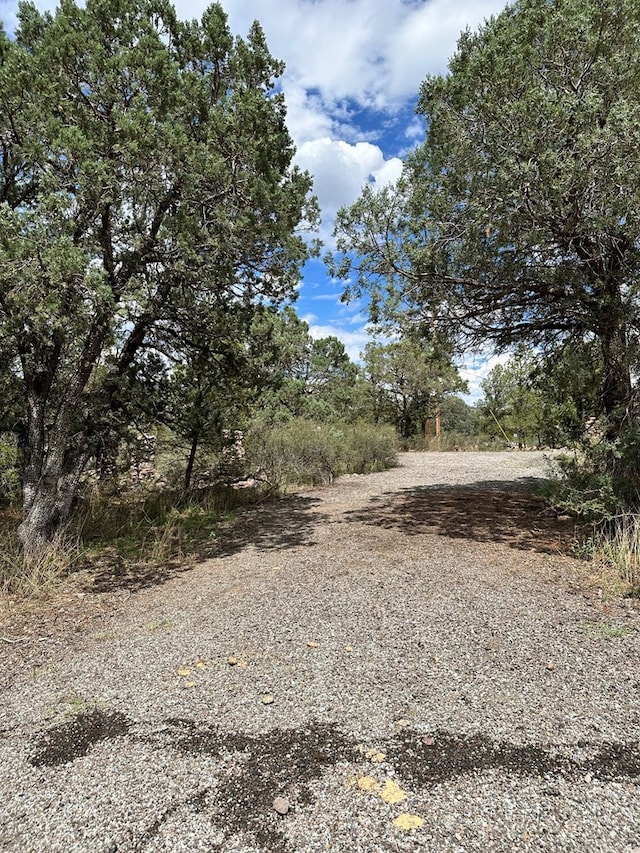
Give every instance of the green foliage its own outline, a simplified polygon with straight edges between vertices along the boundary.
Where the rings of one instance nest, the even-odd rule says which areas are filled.
[[[570,455],[559,456],[554,459],[550,479],[544,491],[550,503],[558,509],[574,515],[584,521],[599,522],[621,510],[622,503],[614,488],[611,477],[600,458],[608,451],[602,446],[591,447],[583,446],[582,450]]]
[[[4,503],[15,503],[19,497],[20,491],[19,464],[19,455],[18,450],[14,436],[0,433],[0,505]]]
[[[395,425],[401,437],[406,439],[420,429],[424,432],[426,419],[435,417],[438,406],[452,392],[466,390],[466,385],[451,362],[450,355],[447,351],[410,337],[405,337],[387,344],[372,342],[366,345],[363,355],[364,359],[363,374],[368,386],[373,417],[376,422],[385,421]]]
[[[367,186],[357,202],[337,216],[337,252],[331,260],[332,272],[347,281],[346,299],[368,292],[374,321],[423,323],[427,328],[471,346],[492,343],[500,350],[521,343],[557,354],[563,346],[595,346],[600,364],[597,400],[607,420],[607,438],[613,442],[634,425],[631,367],[638,361],[640,254],[640,189],[636,166],[640,135],[640,6],[633,0],[522,0],[486,22],[476,33],[463,33],[446,75],[429,77],[421,88],[418,110],[427,121],[427,139],[409,156],[400,182],[379,192]]]
[[[303,418],[298,418],[265,430],[264,423],[256,423],[245,438],[247,470],[278,490],[294,485],[331,483],[339,474],[352,473],[366,473],[392,467],[396,460],[396,435],[392,429],[364,424],[338,425],[314,422]]]
[[[126,561],[130,571],[150,565],[162,566],[163,562],[195,555],[210,556],[215,552],[215,536],[220,520],[238,507],[257,500],[259,490],[239,490],[220,485],[192,494],[193,500],[187,503],[183,502],[181,490],[142,488],[117,496],[105,497],[98,493],[91,493],[81,502],[75,522],[85,550],[85,562],[89,569],[97,562],[105,561],[117,564]]]
[[[481,433],[479,411],[476,406],[472,406],[453,393],[444,397],[441,403],[441,413],[443,434],[455,434],[457,437],[456,444],[462,444],[462,437],[474,437]]]
[[[312,250],[301,232],[315,222],[318,207],[309,197],[311,178],[295,167],[282,94],[273,90],[284,66],[269,54],[260,25],[254,23],[246,39],[232,38],[222,6],[215,4],[205,11],[200,22],[179,22],[169,0],[89,0],[83,7],[67,0],[53,13],[40,13],[33,5],[21,4],[15,42],[2,35],[0,46],[0,353],[20,380],[25,438],[23,544],[36,546],[67,518],[84,463],[136,416],[145,361],[150,353],[178,362],[193,351],[233,352],[238,317],[265,301],[275,305],[293,294],[302,264]]]
[[[275,421],[284,421],[298,416],[326,422],[344,419],[352,409],[354,386],[358,370],[350,360],[342,343],[333,336],[315,339],[310,335],[308,324],[300,319],[290,306],[279,312],[264,312],[253,327],[250,343],[250,364],[254,366],[254,385],[256,392],[252,401],[252,410],[267,413]]]
[[[640,596],[640,516],[632,513],[623,513],[608,519],[605,524],[601,524],[598,533],[594,556],[594,561],[600,565],[601,570],[612,569],[616,574],[623,585],[622,592],[627,595]]]
[[[473,434],[448,430],[444,430],[440,436],[430,435],[415,435],[406,442],[401,442],[402,449],[420,451],[501,451],[505,449],[505,440],[480,432]]]

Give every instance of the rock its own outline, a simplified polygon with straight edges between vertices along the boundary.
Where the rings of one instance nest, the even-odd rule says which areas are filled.
[[[279,796],[274,799],[273,803],[273,807],[276,812],[281,815],[285,815],[289,812],[290,808],[290,804],[288,798],[281,796]]]
[[[268,705],[273,704],[275,700],[273,695],[269,694],[264,694],[261,701],[264,705]]]

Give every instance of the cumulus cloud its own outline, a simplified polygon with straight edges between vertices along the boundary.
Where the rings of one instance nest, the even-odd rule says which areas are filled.
[[[227,0],[224,4],[234,31],[245,32],[254,18],[261,21],[273,53],[287,62],[288,72],[294,74],[305,88],[320,91],[327,102],[337,103],[344,98],[354,98],[361,104],[383,109],[416,93],[418,85],[427,73],[444,71],[462,30],[467,26],[474,28],[505,6],[504,0],[435,0],[412,2],[401,0],[282,0],[276,4],[265,4],[263,0]],[[198,4],[181,0],[177,7],[196,9]]]
[[[309,325],[311,336],[316,339],[330,336],[334,336],[342,342],[351,361],[356,362],[360,362],[360,355],[371,338],[365,326],[356,329],[346,330],[339,325],[327,324],[318,324],[305,318]]]
[[[359,142],[354,145],[341,140],[333,140],[327,136],[304,143],[299,149],[296,156],[296,162],[314,176],[314,191],[319,199],[323,215],[322,238],[328,246],[331,242],[331,233],[336,212],[342,206],[353,203],[359,195],[364,185],[370,183],[379,188],[398,179],[402,170],[402,161],[397,158],[386,159],[380,147],[367,142]]]

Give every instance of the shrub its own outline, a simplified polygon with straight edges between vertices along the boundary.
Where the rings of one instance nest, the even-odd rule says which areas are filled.
[[[374,425],[366,423],[358,423],[345,427],[342,432],[342,439],[340,451],[340,473],[353,473],[364,474],[387,469],[397,465],[397,435],[394,429],[389,426]]]
[[[393,428],[365,424],[343,425],[319,423],[302,418],[297,418],[286,423],[277,425],[254,424],[245,436],[246,458],[249,471],[259,478],[269,483],[272,488],[280,490],[293,485],[330,483],[341,473],[366,473],[390,467],[395,464],[397,440]]]
[[[617,515],[623,508],[622,502],[615,492],[611,476],[600,465],[596,463],[592,454],[577,451],[572,455],[563,455],[555,457],[552,463],[548,482],[544,489],[545,498],[556,508],[575,516],[584,522],[599,523],[611,516]]]
[[[8,504],[13,503],[18,499],[20,491],[19,462],[19,457],[17,445],[15,437],[10,435],[0,434],[0,504]]]

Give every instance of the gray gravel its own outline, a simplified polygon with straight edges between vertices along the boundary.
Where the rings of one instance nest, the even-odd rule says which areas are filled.
[[[16,656],[15,674],[2,692],[0,710],[0,848],[4,851],[59,851],[65,853],[124,851],[358,852],[397,851],[640,851],[640,618],[627,602],[603,602],[577,585],[576,564],[560,552],[561,526],[530,499],[526,490],[547,470],[541,453],[403,454],[399,468],[367,477],[347,476],[330,487],[305,492],[242,513],[235,528],[219,539],[219,557],[133,594],[69,646],[54,646],[38,667],[24,664],[25,649],[18,644],[2,651]]]

